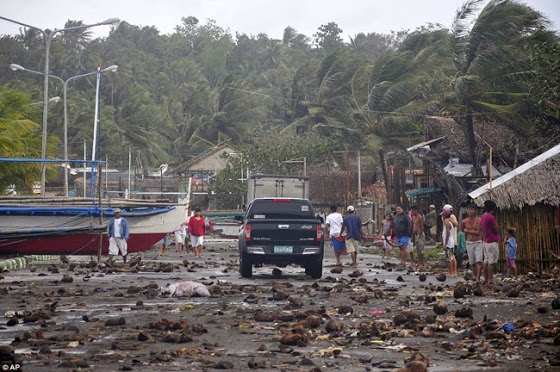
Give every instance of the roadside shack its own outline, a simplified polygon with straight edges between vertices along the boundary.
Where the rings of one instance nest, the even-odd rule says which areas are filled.
[[[481,208],[486,200],[492,200],[497,204],[498,210],[497,216],[500,227],[500,231],[503,237],[508,226],[516,228],[518,248],[516,260],[522,273],[533,272],[540,272],[560,265],[560,144],[559,144],[508,173],[484,185],[468,194],[468,200],[465,204],[473,202]],[[505,264],[505,254],[502,243],[500,250],[500,266]]]

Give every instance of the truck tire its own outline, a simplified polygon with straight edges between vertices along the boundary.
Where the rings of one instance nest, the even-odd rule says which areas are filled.
[[[252,276],[252,264],[246,254],[242,253],[240,253],[239,267],[239,271],[242,277],[245,278],[251,278]]]
[[[322,263],[322,259],[311,259],[307,264],[305,268],[305,274],[309,276],[314,279],[320,279],[322,276],[322,271],[323,267]]]

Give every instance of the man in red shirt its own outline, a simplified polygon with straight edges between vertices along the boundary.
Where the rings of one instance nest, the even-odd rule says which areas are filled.
[[[495,202],[491,200],[486,200],[484,204],[484,213],[481,218],[481,226],[483,237],[484,265],[485,279],[486,285],[493,285],[494,283],[493,277],[494,269],[494,264],[498,263],[499,255],[499,242],[501,238],[498,232],[498,225],[495,216],[497,207]]]
[[[205,230],[205,219],[201,215],[201,209],[196,207],[195,211],[195,215],[189,219],[188,230],[190,237],[195,257],[196,258],[202,258],[202,250],[204,242]]]

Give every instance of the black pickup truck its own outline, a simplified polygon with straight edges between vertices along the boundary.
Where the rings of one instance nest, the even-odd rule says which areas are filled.
[[[239,270],[242,277],[248,278],[252,276],[252,268],[254,264],[273,264],[280,267],[285,267],[289,264],[297,264],[305,268],[305,273],[313,278],[321,278],[324,249],[323,232],[320,220],[316,218],[311,203],[307,199],[284,198],[257,198],[250,205],[239,236]]]

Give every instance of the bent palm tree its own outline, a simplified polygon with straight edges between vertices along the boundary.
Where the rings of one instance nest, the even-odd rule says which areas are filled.
[[[476,142],[473,124],[475,113],[489,114],[509,125],[518,132],[527,129],[519,125],[525,123],[520,116],[515,115],[516,104],[529,90],[527,82],[531,75],[528,65],[529,54],[525,50],[533,42],[532,35],[537,31],[543,30],[547,22],[540,13],[527,6],[511,0],[492,0],[482,10],[471,28],[469,28],[473,15],[477,10],[482,0],[469,0],[457,13],[453,27],[453,54],[457,71],[452,83],[453,92],[448,98],[448,111],[459,115],[458,121],[464,125],[470,154],[473,162],[473,175],[482,176],[479,158],[476,152]]]

